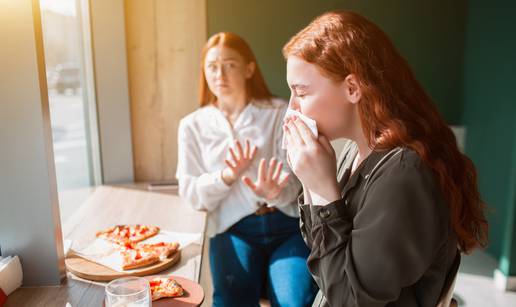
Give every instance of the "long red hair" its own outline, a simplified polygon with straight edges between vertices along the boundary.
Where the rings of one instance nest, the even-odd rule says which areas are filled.
[[[488,224],[484,215],[485,206],[478,191],[476,170],[471,160],[459,151],[453,132],[444,121],[429,96],[418,82],[405,59],[401,56],[385,33],[381,29],[365,18],[353,12],[336,11],[326,13],[318,17],[289,41],[282,50],[285,57],[296,56],[317,66],[323,74],[336,81],[342,81],[350,74],[354,74],[357,78],[362,91],[362,99],[358,105],[359,113],[364,133],[368,138],[370,146],[376,150],[390,149],[399,146],[410,148],[416,152],[434,173],[450,209],[451,224],[457,236],[460,249],[467,253],[477,246],[484,247],[487,243]]]
[[[216,97],[209,88],[206,79],[204,69],[204,65],[207,53],[212,47],[228,47],[238,52],[243,57],[245,64],[255,63],[255,68],[253,76],[246,81],[246,91],[247,101],[254,99],[262,101],[267,101],[274,97],[269,90],[259,68],[255,57],[251,49],[244,39],[233,33],[227,32],[220,32],[211,36],[203,48],[201,55],[201,68],[199,92],[200,102],[201,107],[211,104],[216,102]]]

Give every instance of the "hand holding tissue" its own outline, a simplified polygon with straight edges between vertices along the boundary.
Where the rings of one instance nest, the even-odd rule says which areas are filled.
[[[316,138],[318,138],[318,131],[316,121],[301,113],[292,109],[287,109],[287,111],[284,118],[284,121],[291,117],[296,116],[304,122],[310,130],[315,137]],[[286,149],[287,144],[287,140],[285,136],[286,135],[283,135],[282,144],[282,149]]]

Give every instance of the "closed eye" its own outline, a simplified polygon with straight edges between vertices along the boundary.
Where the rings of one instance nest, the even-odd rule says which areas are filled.
[[[307,87],[308,86],[299,84],[295,84],[291,86],[291,90],[295,93],[295,96],[300,98],[304,98],[307,94],[306,89],[307,91]]]
[[[300,98],[304,98],[306,95],[306,93],[304,92],[300,92],[296,91],[295,95]]]

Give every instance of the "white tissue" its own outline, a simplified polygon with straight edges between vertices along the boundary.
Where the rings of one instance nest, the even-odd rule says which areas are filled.
[[[4,292],[7,296],[22,285],[23,276],[21,264],[17,255],[13,257],[9,256],[0,260],[0,287]]]
[[[284,118],[284,122],[285,120],[293,116],[297,116],[299,118],[305,123],[315,137],[318,138],[318,131],[316,121],[309,117],[295,110],[291,109],[287,109],[287,111]],[[287,144],[287,140],[285,134],[283,135],[282,144],[282,149],[286,149]]]

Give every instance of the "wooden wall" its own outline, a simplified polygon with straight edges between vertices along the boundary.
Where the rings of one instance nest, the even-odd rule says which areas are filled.
[[[177,131],[179,120],[198,107],[198,96],[197,92],[200,67],[200,52],[206,40],[206,0],[126,0],[125,5],[129,88],[131,104],[131,118],[135,181],[151,181],[170,180],[175,178],[177,158]]]

